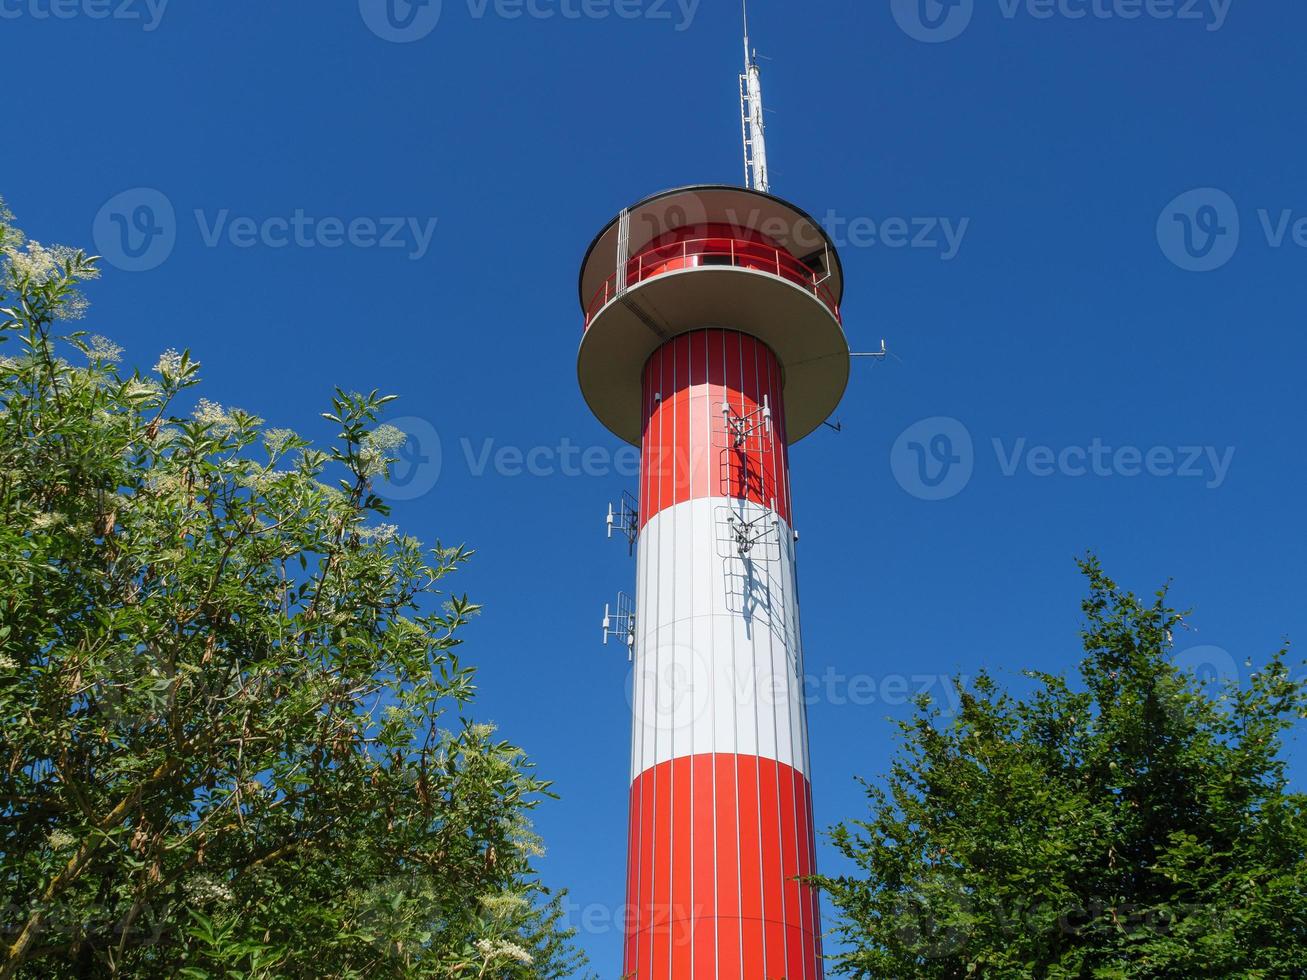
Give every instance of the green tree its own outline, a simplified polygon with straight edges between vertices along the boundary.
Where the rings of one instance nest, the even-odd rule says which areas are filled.
[[[1307,797],[1288,792],[1280,736],[1307,708],[1303,684],[1290,678],[1284,649],[1242,688],[1233,681],[1214,693],[1173,663],[1172,638],[1185,627],[1183,615],[1168,605],[1166,589],[1149,602],[1119,590],[1092,558],[1081,563],[1089,583],[1079,683],[1033,672],[1034,694],[1014,699],[983,674],[964,695],[959,715],[949,722],[924,699],[914,719],[902,724],[903,747],[883,788],[869,785],[870,818],[834,830],[833,841],[858,872],[821,880],[840,912],[847,949],[835,962],[841,974],[865,978],[1302,978],[1307,959]]]
[[[467,718],[474,672],[457,658],[458,633],[478,606],[437,590],[471,554],[462,547],[424,547],[378,520],[387,510],[372,488],[403,435],[377,421],[386,397],[338,392],[326,417],[340,432],[334,448],[319,451],[293,433],[202,399],[192,415],[175,408],[199,382],[190,354],[165,353],[151,373],[122,371],[114,344],[83,332],[55,333],[86,310],[78,284],[96,276],[94,258],[24,240],[0,207],[0,449],[0,898],[6,909],[0,976],[369,977],[560,977],[579,966],[558,896],[546,891],[531,867],[540,847],[526,816],[549,793],[521,752]]]

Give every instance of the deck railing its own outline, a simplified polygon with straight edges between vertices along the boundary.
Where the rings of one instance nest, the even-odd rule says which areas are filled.
[[[628,288],[663,274],[687,269],[716,266],[728,266],[753,270],[773,275],[797,285],[810,292],[828,308],[837,321],[842,322],[838,304],[826,283],[826,277],[805,265],[784,249],[752,241],[717,237],[688,240],[651,248],[631,258],[627,263],[626,280]],[[617,297],[617,272],[604,282],[587,307],[585,325],[587,329],[597,314]]]

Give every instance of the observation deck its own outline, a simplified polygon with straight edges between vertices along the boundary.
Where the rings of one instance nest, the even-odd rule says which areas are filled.
[[[836,247],[820,224],[799,208],[771,195],[739,187],[702,185],[668,191],[643,200],[615,217],[591,244],[582,266],[579,288],[585,326],[578,359],[578,376],[586,402],[604,425],[628,443],[641,443],[641,381],[646,361],[660,346],[679,334],[710,327],[736,330],[760,339],[776,354],[783,375],[786,431],[792,443],[812,432],[835,410],[847,385],[851,358],[842,325],[843,274]]]

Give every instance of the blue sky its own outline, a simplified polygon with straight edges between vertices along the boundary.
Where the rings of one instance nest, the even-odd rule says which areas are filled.
[[[1300,109],[1303,5],[1223,0],[892,0],[790,3],[755,0],[752,33],[765,61],[774,190],[829,222],[845,243],[846,327],[857,350],[888,341],[893,360],[859,363],[835,432],[818,431],[792,453],[807,663],[817,697],[810,710],[818,825],[863,812],[855,776],[885,772],[908,694],[986,667],[1017,684],[1021,667],[1066,670],[1077,661],[1080,583],[1072,557],[1094,548],[1120,582],[1145,592],[1171,577],[1199,632],[1178,637],[1182,657],[1212,672],[1237,672],[1305,629],[1303,466],[1307,179]],[[449,0],[387,18],[379,0],[318,3],[0,0],[11,132],[0,188],[33,238],[95,247],[110,259],[89,324],[148,367],[165,347],[190,347],[204,363],[205,395],[322,439],[331,387],[390,390],[420,445],[396,495],[397,522],[426,538],[469,542],[480,554],[457,584],[487,606],[465,650],[481,667],[481,714],[530,751],[563,797],[539,812],[550,882],[571,887],[599,975],[618,975],[619,934],[602,911],[623,902],[629,725],[624,652],[599,645],[602,607],[634,578],[624,547],[602,540],[605,504],[635,485],[630,457],[588,414],[575,383],[577,265],[593,234],[624,204],[671,185],[738,181],[738,6],[726,1]],[[1295,784],[1307,778],[1307,752],[1291,743]]]

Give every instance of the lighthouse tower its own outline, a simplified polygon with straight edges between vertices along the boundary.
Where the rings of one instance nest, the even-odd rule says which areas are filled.
[[[839,314],[844,282],[835,244],[809,214],[769,193],[760,81],[746,29],[746,71],[740,78],[747,187],[701,185],[658,193],[625,209],[596,236],[581,266],[580,293],[585,325],[577,369],[583,395],[600,422],[622,439],[642,449],[639,497],[609,509],[610,533],[626,532],[636,552],[637,591],[606,610],[604,630],[628,643],[634,664],[627,914],[623,976],[640,980],[814,980],[823,976],[818,897],[800,878],[816,871],[789,449],[823,423],[837,406],[848,382],[851,357]]]

